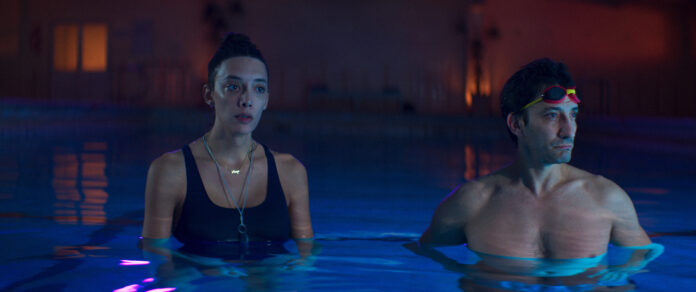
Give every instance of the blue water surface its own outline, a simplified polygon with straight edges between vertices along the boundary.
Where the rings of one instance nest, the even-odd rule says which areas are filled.
[[[229,263],[209,258],[201,265],[166,260],[137,248],[143,216],[144,186],[148,163],[162,153],[176,149],[200,136],[210,125],[210,114],[192,109],[138,110],[79,107],[61,108],[14,105],[3,108],[0,141],[0,237],[4,252],[0,256],[0,289],[11,291],[123,291],[221,291],[445,291],[491,289],[534,291],[688,291],[696,288],[696,218],[694,214],[696,178],[695,122],[691,120],[626,120],[589,118],[581,123],[572,164],[614,180],[626,190],[634,201],[642,226],[666,251],[645,267],[620,275],[598,268],[593,272],[607,281],[589,281],[559,277],[526,278],[494,275],[476,269],[480,259],[464,246],[443,248],[438,251],[454,261],[449,265],[416,254],[404,247],[426,228],[439,201],[457,185],[512,162],[513,148],[498,120],[485,118],[402,116],[393,118],[367,115],[267,113],[254,137],[277,151],[292,153],[308,168],[312,217],[319,250],[312,256],[300,257],[292,240],[285,245],[290,252],[257,262]]]

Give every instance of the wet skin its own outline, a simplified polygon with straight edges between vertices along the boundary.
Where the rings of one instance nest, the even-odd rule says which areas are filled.
[[[467,183],[454,190],[438,207],[429,226],[418,242],[424,246],[451,245],[467,243],[470,249],[487,254],[527,258],[546,258],[563,259],[593,257],[605,253],[609,242],[623,246],[636,246],[650,244],[649,239],[639,224],[635,210],[629,197],[619,186],[607,179],[566,164],[570,161],[576,129],[577,105],[566,98],[565,102],[558,104],[538,103],[528,108],[527,118],[517,118],[511,114],[507,120],[508,127],[518,140],[517,158],[512,164],[489,175]]]
[[[200,138],[189,144],[202,179],[206,192],[213,203],[221,207],[235,209],[235,201],[242,205],[244,201],[243,188],[250,163],[253,164],[253,171],[249,181],[245,208],[250,208],[260,205],[266,198],[268,169],[266,156],[261,146],[253,148],[253,161],[249,150],[259,143],[253,140],[252,135],[269,101],[268,84],[268,76],[264,63],[257,59],[246,57],[233,57],[222,62],[215,71],[214,84],[206,84],[203,89],[204,100],[215,110],[215,121],[211,130],[205,134],[210,147],[224,172],[228,174],[223,176],[230,188],[228,195],[224,190],[215,165]],[[151,165],[147,176],[146,191],[145,217],[142,234],[147,243],[158,245],[171,236],[172,227],[176,224],[186,193],[186,174],[184,158],[181,150],[162,154]],[[311,248],[311,243],[303,240],[314,237],[309,210],[306,170],[302,164],[290,154],[273,152],[281,185],[289,211],[292,237],[298,240],[298,246]],[[238,175],[230,175],[230,170],[239,170]]]

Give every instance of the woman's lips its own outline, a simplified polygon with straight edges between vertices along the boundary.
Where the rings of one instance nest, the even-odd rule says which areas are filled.
[[[253,121],[253,117],[251,115],[245,114],[237,114],[239,115],[235,115],[235,117],[240,123],[245,124],[251,123]]]

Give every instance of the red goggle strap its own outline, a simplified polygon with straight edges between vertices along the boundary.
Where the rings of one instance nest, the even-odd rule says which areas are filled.
[[[566,94],[564,97],[567,96],[573,102],[579,105],[580,101],[576,94],[576,87],[574,86],[567,89],[561,86],[551,86],[542,91],[545,93],[550,89],[556,87],[558,87],[564,90]],[[526,105],[520,109],[520,111],[525,109],[543,100],[544,102],[552,104],[557,104],[562,102],[566,98],[562,98],[558,100],[552,100],[543,98],[543,93],[542,96],[534,100]]]
[[[580,102],[580,99],[577,97],[576,92],[576,87],[574,86],[572,87],[568,87],[570,88],[566,89],[566,93],[569,99],[573,102],[577,104],[581,103]]]

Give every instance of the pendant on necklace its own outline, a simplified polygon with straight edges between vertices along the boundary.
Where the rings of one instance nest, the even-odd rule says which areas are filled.
[[[240,173],[240,170],[233,170],[235,169],[231,170],[231,174],[235,174],[235,175]]]
[[[246,226],[242,223],[241,222],[238,226],[239,241],[242,247],[245,249],[248,247],[249,237],[247,233],[247,230]]]

